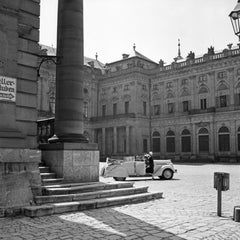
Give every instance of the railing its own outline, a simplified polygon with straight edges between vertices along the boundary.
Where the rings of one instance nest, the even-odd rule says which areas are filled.
[[[215,107],[209,107],[211,108],[203,109],[192,109],[188,111],[188,113],[189,115],[196,114],[208,113],[215,112],[216,111]]]
[[[49,118],[47,119],[42,119],[37,121],[37,135],[38,143],[48,143],[48,139],[52,137],[54,134],[54,126],[55,118]]]
[[[212,55],[206,54],[200,57],[192,59],[191,60],[187,59],[184,61],[178,62],[174,62],[171,64],[164,66],[159,67],[160,71],[168,71],[170,70],[182,68],[191,65],[200,64],[208,61],[212,61],[222,59],[227,57],[232,56],[240,55],[240,50],[239,48],[235,49],[237,48],[233,49],[225,49],[221,52],[218,52]]]

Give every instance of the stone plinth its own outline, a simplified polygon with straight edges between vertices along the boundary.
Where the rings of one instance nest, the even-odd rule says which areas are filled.
[[[57,174],[57,177],[63,177],[65,181],[78,182],[94,182],[99,181],[99,152],[96,144],[88,143],[69,143],[66,142],[62,143],[57,143],[47,144],[41,145],[42,155],[42,159],[51,170]]]
[[[31,205],[34,195],[41,195],[41,181],[39,169],[38,165],[41,160],[41,152],[38,150],[23,149],[17,148],[13,149],[7,148],[0,148],[0,210],[3,209],[4,215],[11,215],[20,212],[21,207]]]

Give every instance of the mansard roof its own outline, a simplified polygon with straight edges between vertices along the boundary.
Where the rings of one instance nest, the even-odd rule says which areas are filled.
[[[84,56],[84,65],[90,67],[95,67],[93,68],[100,69],[102,72],[104,69],[104,64],[100,62],[97,58],[97,54],[96,57],[96,59],[91,58]],[[40,44],[41,51],[44,51],[47,55],[52,56],[56,56],[57,52],[56,54],[56,48],[49,46]]]
[[[145,60],[152,62],[155,62],[153,61],[142,54],[137,51],[136,50],[135,44],[133,47],[133,50],[128,57],[129,58],[138,57]]]

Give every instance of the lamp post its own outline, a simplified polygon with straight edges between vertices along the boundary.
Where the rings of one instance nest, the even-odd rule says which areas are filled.
[[[231,13],[229,14],[235,35],[237,35],[240,41],[240,0],[238,0],[237,4]]]

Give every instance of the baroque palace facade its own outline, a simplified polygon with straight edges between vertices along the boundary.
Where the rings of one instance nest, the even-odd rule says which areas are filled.
[[[97,142],[102,157],[111,156],[125,156],[142,154],[152,149],[156,158],[170,158],[176,161],[189,160],[210,159],[214,161],[237,161],[240,154],[240,48],[233,48],[231,44],[221,52],[215,52],[213,47],[209,48],[206,54],[200,57],[195,57],[194,53],[190,52],[185,60],[179,55],[171,65],[164,65],[163,61],[156,63],[138,52],[134,46],[131,54],[123,54],[122,59],[105,65],[98,61],[97,55],[95,59],[85,58],[84,103],[85,125],[85,133],[91,142]],[[38,83],[38,99],[39,119],[54,116],[55,78],[55,66],[50,60],[41,65]],[[55,55],[55,49],[42,45],[42,53]]]

